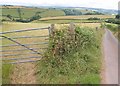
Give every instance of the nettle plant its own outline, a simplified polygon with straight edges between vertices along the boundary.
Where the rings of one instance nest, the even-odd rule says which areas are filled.
[[[72,52],[76,52],[81,49],[85,48],[90,45],[92,44],[90,43],[94,43],[95,38],[94,31],[90,29],[83,28],[77,27],[75,27],[74,32],[71,33],[71,30],[67,29],[55,30],[53,31],[53,35],[50,37],[49,44],[50,42],[49,47],[48,53],[50,53],[47,55],[50,55],[54,57],[59,56],[62,58],[63,57],[66,55],[70,54]]]

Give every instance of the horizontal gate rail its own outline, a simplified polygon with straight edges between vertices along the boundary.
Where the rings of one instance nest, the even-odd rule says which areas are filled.
[[[25,55],[32,54],[37,54],[35,53],[27,53],[23,54],[5,54],[0,56],[2,57],[15,56]],[[41,55],[44,54],[39,52],[40,56]]]
[[[24,44],[22,45],[28,46],[33,45],[37,45],[48,44],[48,42],[42,42],[38,43],[34,43],[28,44]],[[6,45],[0,46],[1,47],[5,47],[18,46],[22,46],[17,44],[12,44],[10,45]]]
[[[4,58],[1,60],[18,60],[31,58],[40,58],[40,56],[32,56],[34,57],[30,57],[18,58]]]
[[[46,36],[21,36],[15,37],[11,37],[11,39],[15,39],[28,38],[36,38],[45,37],[49,37],[49,35],[44,35]],[[1,40],[6,38],[0,38],[0,40]]]
[[[11,62],[3,63],[1,64],[17,64],[22,63],[35,62],[40,61],[40,59],[36,60],[27,60],[15,62]]]
[[[29,47],[22,44],[6,36],[1,35],[1,37],[3,37],[17,44],[18,45],[23,47],[27,49],[32,51],[33,52],[38,53],[36,54],[41,54],[39,52],[33,49],[29,48]]]
[[[6,34],[10,33],[23,32],[36,30],[40,30],[49,29],[51,27],[47,27],[45,28],[37,28],[31,29],[19,30],[15,30],[11,31],[1,32],[0,34]]]
[[[15,50],[4,50],[0,51],[1,52],[12,52],[25,51],[29,49],[17,49]],[[29,48],[32,49],[38,50],[43,49],[49,49],[47,48]]]

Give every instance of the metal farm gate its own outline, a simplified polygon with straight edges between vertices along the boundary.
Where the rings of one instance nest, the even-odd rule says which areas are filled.
[[[51,27],[48,27],[44,28],[36,28],[32,29],[16,30],[4,32],[1,32],[0,35],[0,41],[1,39],[3,44],[0,47],[3,49],[0,52],[2,53],[1,58],[2,56],[3,63],[8,64],[8,63],[12,64],[21,63],[30,62],[34,62],[40,60],[46,50],[48,46],[48,44],[50,32]]]

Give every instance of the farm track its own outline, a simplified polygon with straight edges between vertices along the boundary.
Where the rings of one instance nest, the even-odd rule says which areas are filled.
[[[120,43],[119,45],[118,41],[114,36],[110,30],[106,29],[105,28],[106,32],[104,36],[103,42],[104,52],[104,74],[103,72],[104,81],[102,81],[102,84],[118,84],[118,56],[120,58],[118,54],[118,47],[120,47]]]
[[[11,84],[36,84],[36,76],[35,75],[36,71],[35,73],[36,69],[35,63],[22,63],[20,64],[15,64],[15,67],[13,73],[12,71],[11,80]]]

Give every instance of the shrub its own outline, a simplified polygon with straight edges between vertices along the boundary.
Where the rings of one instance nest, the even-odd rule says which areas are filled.
[[[120,15],[116,15],[115,19],[116,17],[116,19],[120,19]]]
[[[62,11],[64,11],[66,15],[82,15],[82,12],[78,10],[72,9],[65,9]]]
[[[88,18],[88,20],[102,20],[100,18],[94,17],[90,17],[92,18]]]
[[[75,32],[75,34],[72,34],[70,35],[68,30],[64,29],[58,31],[58,30],[53,33],[55,33],[53,38],[50,39],[50,43],[51,47],[50,45],[50,50],[53,50],[50,52],[55,52],[51,54],[54,54],[56,57],[56,55],[60,56],[63,55],[64,57],[64,54],[69,54],[70,52],[77,51],[77,50],[79,47],[84,48],[86,48],[87,45],[91,45],[89,44],[92,43],[94,39],[94,35],[93,31],[89,30],[86,30],[79,27],[76,27]]]
[[[116,19],[112,18],[105,21],[108,23],[120,24],[120,19]]]
[[[30,21],[37,20],[41,18],[39,15],[36,15],[32,17],[31,16]]]
[[[96,12],[91,13],[93,12],[86,13],[85,15],[103,15],[105,14],[101,13],[94,11]]]

